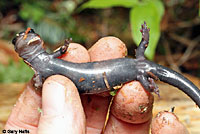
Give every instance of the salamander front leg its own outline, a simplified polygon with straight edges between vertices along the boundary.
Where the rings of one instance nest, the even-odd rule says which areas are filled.
[[[37,74],[34,75],[33,79],[34,83],[33,86],[37,89],[38,89],[42,88],[43,80],[42,81],[42,76],[41,75],[37,73]]]
[[[60,56],[66,52],[69,46],[71,39],[71,37],[68,41],[68,39],[65,40],[64,45],[60,47],[61,48],[55,51],[55,52],[51,54],[53,58],[56,58]]]

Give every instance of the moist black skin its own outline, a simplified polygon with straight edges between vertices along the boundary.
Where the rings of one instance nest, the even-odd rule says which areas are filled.
[[[159,91],[155,83],[154,84],[154,79],[158,79],[169,84],[174,86],[178,88],[185,93],[200,107],[200,90],[190,81],[186,78],[180,74],[170,69],[152,62],[145,59],[144,54],[145,49],[148,45],[149,39],[149,30],[144,22],[141,29],[142,39],[139,46],[136,51],[136,59],[128,58],[122,58],[102,61],[85,63],[74,63],[62,60],[57,58],[67,51],[68,42],[58,50],[51,54],[46,52],[43,47],[43,41],[38,34],[35,33],[32,29],[27,32],[22,32],[16,35],[12,42],[14,45],[16,51],[19,55],[35,72],[35,76],[33,80],[35,81],[34,86],[37,88],[41,88],[44,80],[48,77],[52,75],[59,74],[67,77],[73,81],[78,89],[79,93],[92,94],[96,94],[102,92],[108,91],[110,89],[106,83],[108,83],[111,88],[125,83],[134,80],[138,80],[143,86],[147,91],[154,92],[159,95]]]

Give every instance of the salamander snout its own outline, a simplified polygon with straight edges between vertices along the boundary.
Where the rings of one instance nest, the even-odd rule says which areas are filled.
[[[33,29],[29,28],[26,29],[28,30],[18,33],[15,38],[13,38],[12,42],[14,46],[15,50],[20,56],[26,54],[28,54],[36,50],[37,49],[41,48],[43,45],[43,41],[37,33],[35,33]]]
[[[35,31],[33,29],[29,28],[27,32],[27,30],[25,31],[19,32],[21,33],[16,34],[16,36],[17,37],[13,38],[12,43],[14,46],[16,44],[17,38],[22,37],[20,36],[25,36],[26,34],[26,36],[31,33],[35,33]]]

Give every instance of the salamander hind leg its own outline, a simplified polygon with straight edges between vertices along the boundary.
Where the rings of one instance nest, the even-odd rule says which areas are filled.
[[[149,41],[149,33],[150,29],[148,28],[147,27],[146,22],[143,22],[145,23],[141,25],[141,30],[140,31],[142,34],[142,39],[136,51],[136,59],[141,59],[141,60],[145,59],[144,53],[148,45]]]
[[[140,74],[142,75],[139,75],[138,74],[137,79],[147,91],[152,92],[153,92],[159,96],[160,98],[159,91],[158,87],[154,81],[155,80],[151,77],[146,75]]]
[[[148,71],[147,72],[149,65],[146,64],[145,59],[146,59],[144,55],[144,53],[147,47],[148,47],[149,39],[149,33],[150,29],[147,26],[146,22],[143,22],[145,23],[141,25],[141,29],[140,31],[142,34],[142,39],[136,51],[136,58],[138,61],[137,67],[138,69],[138,73],[137,80],[140,81],[140,82],[147,91],[153,92],[159,96],[159,91],[157,86],[154,81],[154,80],[158,80],[157,76],[156,76],[152,73]]]

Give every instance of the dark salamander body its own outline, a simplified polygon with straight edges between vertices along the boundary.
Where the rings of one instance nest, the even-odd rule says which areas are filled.
[[[107,91],[109,90],[107,82],[111,88],[133,80],[138,80],[142,84],[145,89],[149,91],[153,91],[157,94],[159,94],[158,88],[154,82],[154,79],[158,79],[162,81],[170,84],[178,88],[185,93],[200,107],[200,90],[190,81],[179,73],[150,61],[146,60],[144,56],[144,52],[148,44],[149,38],[149,30],[144,22],[141,29],[142,35],[142,40],[136,52],[136,59],[126,58],[121,58],[117,59],[94,62],[84,63],[74,63],[61,60],[61,59],[56,58],[66,52],[67,46],[65,45],[55,52],[49,55],[43,48],[43,42],[39,35],[35,33],[32,29],[29,29],[16,35],[16,38],[13,39],[13,44],[15,45],[15,49],[19,56],[23,58],[26,63],[32,67],[35,72],[35,77],[34,79],[35,83],[35,87],[41,87],[43,80],[52,75],[58,74],[63,75],[67,77],[73,81],[77,87],[80,93],[94,94],[97,93]]]
[[[129,81],[135,80],[138,73],[138,72],[136,68],[136,60],[128,58],[117,59],[104,61],[87,63],[79,63],[79,64],[70,62],[60,60],[60,59],[55,58],[49,59],[49,60],[45,62],[42,58],[38,58],[34,59],[33,64],[31,63],[32,67],[34,68],[38,66],[39,67],[38,71],[43,75],[42,77],[46,78],[54,74],[60,74],[66,76],[74,82],[79,90],[80,93],[97,93],[107,91],[108,89],[106,86],[104,79],[104,74],[106,74],[107,81],[108,81],[110,86],[113,87]],[[35,64],[34,65],[35,61],[42,63],[44,63],[41,65]],[[48,54],[44,53],[43,52],[42,56],[48,56]],[[48,66],[48,69],[45,68]]]

